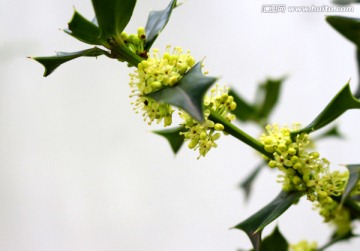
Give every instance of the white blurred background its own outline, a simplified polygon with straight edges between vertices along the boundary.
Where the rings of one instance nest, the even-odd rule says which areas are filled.
[[[94,17],[91,1],[69,0],[58,1],[52,0],[15,1],[1,0],[0,5],[0,251],[46,251],[51,250],[112,251],[118,250],[135,251],[143,250],[158,251],[234,251],[239,248],[250,248],[250,242],[243,232],[229,229],[266,204],[280,191],[280,185],[276,183],[276,173],[267,170],[261,173],[249,203],[245,203],[238,185],[258,162],[258,156],[244,144],[230,137],[223,137],[219,142],[219,147],[211,151],[206,158],[196,159],[197,153],[185,148],[175,157],[165,140],[151,133],[156,126],[148,127],[139,116],[133,113],[129,98],[128,75],[130,71],[125,65],[105,57],[78,59],[65,64],[47,78],[42,78],[43,66],[25,57],[53,55],[55,51],[78,51],[89,47],[58,30],[65,27],[73,14],[73,6],[89,20]],[[175,10],[166,29],[154,45],[162,50],[167,44],[178,45],[191,50],[197,61],[205,57],[205,64],[211,75],[222,77],[218,83],[233,86],[247,99],[252,100],[258,83],[266,78],[288,76],[280,102],[271,121],[286,125],[294,122],[309,123],[351,77],[352,90],[356,89],[358,79],[354,55],[354,46],[335,31],[324,20],[326,13],[289,13],[269,14],[261,13],[261,5],[269,3],[285,3],[289,5],[332,4],[328,1],[277,1],[189,0]],[[305,199],[300,204],[286,212],[277,222],[288,240],[293,243],[302,239],[315,240],[323,245],[331,231]],[[333,168],[339,168],[339,164],[359,163],[358,144],[360,137],[358,131],[359,111],[350,111],[339,119],[340,129],[347,135],[344,141],[329,139],[317,144],[321,154],[331,160]],[[145,24],[149,10],[164,9],[170,0],[139,1],[132,20],[126,30],[131,33]],[[354,240],[349,243],[332,246],[329,250],[359,250],[360,240]],[[260,133],[253,125],[242,125],[243,129],[256,136]],[[356,6],[355,11],[344,15],[359,16],[360,8]],[[273,224],[265,230],[265,236],[273,229]]]

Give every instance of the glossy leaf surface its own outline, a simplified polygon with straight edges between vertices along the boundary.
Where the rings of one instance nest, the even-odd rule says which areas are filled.
[[[70,53],[64,52],[57,52],[57,55],[48,57],[34,57],[32,58],[43,65],[45,69],[44,73],[44,77],[48,76],[49,75],[58,67],[62,64],[79,57],[96,57],[102,55],[108,55],[108,52],[107,52],[96,47],[94,47],[94,48],[86,50],[75,52]]]
[[[137,0],[92,0],[97,22],[99,26],[100,32],[100,37],[103,42],[107,41],[111,37],[117,41],[117,42],[121,42],[120,36],[123,31],[130,20]]]
[[[101,41],[99,39],[100,31],[98,27],[92,22],[83,17],[80,13],[75,10],[72,18],[68,24],[68,29],[63,30],[68,34],[85,43],[93,45],[101,45]]]
[[[294,136],[302,132],[311,133],[309,132],[315,131],[325,126],[333,121],[341,115],[348,110],[353,109],[360,109],[360,101],[358,100],[352,95],[349,84],[346,84],[334,98],[330,102],[320,114],[307,126],[297,131],[293,131],[291,134]]]
[[[169,4],[166,9],[158,11],[151,11],[149,14],[146,26],[145,27],[146,35],[146,39],[144,49],[148,52],[152,45],[155,41],[158,36],[164,28],[168,22],[170,18],[172,11],[176,6],[176,0],[172,0]]]
[[[327,18],[326,16],[326,21],[335,29],[345,37],[352,42],[358,47],[360,47],[360,20],[359,18],[355,18],[342,16],[328,16]]]
[[[148,95],[153,98],[159,102],[167,103],[178,107],[184,110],[196,120],[200,122],[204,122],[203,113],[203,98],[205,94],[209,88],[217,79],[213,77],[204,76],[201,70],[201,66],[202,62],[199,62],[195,65],[187,72],[185,74],[176,85],[171,87],[167,87],[152,93]]]
[[[294,203],[298,201],[303,194],[302,192],[289,192],[281,191],[279,195],[271,202],[252,216],[235,226],[234,228],[244,231],[249,237],[254,247],[255,251],[260,251],[261,235],[262,231],[265,227],[276,219],[282,214]]]
[[[289,245],[287,241],[280,231],[278,227],[277,225],[273,232],[262,241],[260,247],[260,251],[288,251],[288,247]]]

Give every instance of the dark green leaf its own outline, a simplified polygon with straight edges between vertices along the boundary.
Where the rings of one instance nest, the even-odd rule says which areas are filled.
[[[360,179],[360,164],[354,165],[346,165],[349,171],[349,178],[341,200],[341,204],[343,204],[350,194],[356,187]]]
[[[276,105],[278,101],[281,89],[282,84],[285,79],[286,78],[282,78],[278,79],[270,79],[266,80],[266,82],[260,85],[259,86],[257,94],[257,100],[261,100],[259,105],[258,112],[258,117],[263,120],[267,120],[268,117],[273,110]]]
[[[234,100],[237,104],[236,108],[233,112],[239,120],[246,121],[253,121],[257,123],[267,121],[267,119],[275,107],[278,101],[280,94],[282,84],[285,78],[278,79],[268,79],[263,83],[259,85],[257,90],[256,97],[256,104],[251,104],[248,102],[237,93],[233,90],[229,90],[229,94],[233,96]]]
[[[293,137],[298,134],[304,132],[309,133],[313,131],[317,130],[325,126],[333,121],[345,112],[350,109],[360,109],[360,101],[355,98],[352,94],[350,88],[349,83],[347,83],[331,101],[320,114],[316,117],[314,121],[304,128],[297,131],[294,131],[291,133]]]
[[[184,110],[196,120],[200,122],[204,122],[203,113],[203,98],[206,92],[209,88],[216,80],[216,78],[204,76],[201,70],[201,66],[202,62],[199,62],[195,65],[187,72],[185,74],[175,86],[163,88],[148,95],[153,98],[159,102],[167,103],[178,107]]]
[[[108,55],[108,52],[107,52],[96,47],[93,48],[81,51],[69,53],[63,52],[57,52],[57,56],[43,57],[33,57],[32,59],[36,60],[37,61],[43,65],[45,69],[44,76],[45,77],[51,74],[56,68],[62,64],[79,57],[96,57],[102,55]]]
[[[279,226],[276,226],[272,233],[263,240],[260,245],[260,251],[288,251],[288,247],[289,245],[287,241],[280,231],[278,227]],[[238,251],[246,251],[243,249],[238,249]],[[253,249],[249,250],[251,251],[255,250]]]
[[[335,29],[345,37],[352,42],[358,47],[360,47],[360,20],[359,18],[355,18],[342,16],[326,16],[326,21]]]
[[[176,127],[178,128],[173,128],[164,130],[154,131],[154,133],[162,136],[166,138],[170,144],[171,147],[175,155],[177,153],[183,144],[184,142],[184,136],[179,134],[184,131],[184,128],[182,127]]]
[[[103,43],[107,41],[111,37],[117,41],[118,43],[122,43],[121,38],[121,34],[130,20],[137,0],[92,0],[93,5],[96,16],[97,21],[100,29],[100,37]]]
[[[149,50],[156,39],[168,22],[170,18],[172,11],[176,6],[176,0],[172,0],[169,4],[166,9],[158,11],[151,11],[149,14],[147,22],[145,29],[146,33],[146,39],[144,48],[147,52]]]
[[[261,234],[263,228],[279,217],[282,214],[294,203],[298,201],[303,194],[303,192],[289,192],[281,191],[279,195],[271,202],[252,216],[235,226],[234,228],[244,231],[249,237],[254,247],[255,251],[260,251]]]
[[[277,225],[276,227],[272,233],[272,234],[266,237],[262,242],[260,248],[261,251],[288,251],[288,243],[287,241],[282,234],[279,229]]]
[[[101,45],[101,41],[99,39],[100,31],[98,27],[92,22],[83,17],[82,15],[75,10],[73,16],[71,20],[68,24],[68,29],[63,30],[68,34],[74,37],[83,42],[93,45]]]
[[[250,196],[252,186],[256,178],[264,166],[264,163],[261,163],[261,164],[257,166],[243,182],[241,182],[240,186],[243,190],[245,195],[245,199],[248,200]]]
[[[236,116],[236,118],[242,121],[258,121],[257,111],[256,110],[254,106],[250,104],[243,98],[237,93],[232,89],[229,90],[229,95],[233,96],[234,100],[235,101],[237,105],[235,110],[233,112]]]

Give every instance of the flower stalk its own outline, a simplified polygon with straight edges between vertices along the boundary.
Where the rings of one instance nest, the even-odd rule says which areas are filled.
[[[211,113],[208,119],[210,119],[216,123],[220,123],[224,126],[224,130],[223,131],[227,133],[240,140],[260,153],[264,155],[270,159],[274,158],[273,154],[270,153],[265,151],[264,146],[263,144],[254,138],[237,127],[233,124],[217,114],[218,113],[212,112]]]
[[[119,60],[122,61],[128,62],[129,65],[132,66],[138,67],[138,64],[144,59],[137,55],[128,48],[127,47],[122,41],[120,43],[112,38],[107,39],[107,44],[104,44],[104,46],[111,50],[112,55]]]

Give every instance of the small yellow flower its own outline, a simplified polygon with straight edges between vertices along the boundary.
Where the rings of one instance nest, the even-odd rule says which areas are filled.
[[[127,48],[131,50],[134,53],[141,56],[146,58],[147,57],[147,53],[144,48],[145,44],[146,34],[144,27],[139,27],[137,33],[138,34],[132,34],[128,35],[126,32],[122,32],[121,34],[121,38],[125,44]]]
[[[130,75],[132,77],[132,81],[130,82],[130,86],[137,89],[143,94],[148,94],[160,89],[166,86],[171,86],[175,85],[186,72],[195,65],[195,61],[188,50],[185,54],[181,48],[182,47],[175,47],[171,53],[170,50],[171,46],[168,46],[166,52],[160,58],[158,49],[153,49],[152,57],[147,58],[138,64],[138,68],[135,73]]]
[[[130,74],[130,86],[132,90],[132,94],[131,97],[137,97],[136,101],[131,103],[135,106],[134,110],[141,112],[144,117],[144,120],[151,124],[154,120],[159,124],[162,120],[165,127],[171,125],[172,121],[173,108],[168,104],[160,103],[149,97],[146,95],[168,86],[174,86],[181,78],[196,62],[189,52],[184,53],[180,47],[175,47],[171,53],[169,45],[166,51],[161,58],[157,49],[153,49],[153,55],[139,63],[138,68],[135,72]],[[138,32],[137,39],[141,39],[145,33],[144,29],[139,29]],[[136,39],[129,36],[128,41],[133,41],[133,45]]]
[[[308,134],[303,133],[296,136],[293,141],[290,135],[290,131],[287,127],[281,128],[276,124],[266,126],[266,133],[260,136],[260,140],[264,145],[264,149],[268,152],[273,154],[273,159],[268,162],[269,167],[278,169],[282,172],[279,176],[279,180],[283,185],[284,191],[302,191],[306,192],[307,197],[315,206],[319,211],[320,215],[323,216],[325,222],[330,222],[336,226],[338,233],[345,233],[351,229],[350,212],[345,208],[341,208],[339,204],[333,197],[340,197],[344,192],[348,178],[348,172],[330,171],[330,164],[328,160],[320,157],[319,153],[310,149],[313,144]],[[294,125],[293,130],[298,130],[301,125]]]
[[[144,117],[144,121],[148,121],[148,124],[151,125],[153,121],[156,121],[156,123],[161,123],[159,122],[163,121],[164,126],[168,126],[172,124],[172,115],[174,110],[172,108],[169,104],[163,103],[159,103],[153,99],[149,97],[141,96],[139,96],[136,101],[131,103],[135,106],[134,109],[137,113],[142,112],[142,116]]]
[[[217,147],[216,141],[221,137],[221,133],[224,129],[223,125],[219,123],[215,123],[209,119],[210,112],[212,111],[217,113],[221,116],[230,121],[234,120],[235,116],[231,112],[236,108],[236,104],[234,101],[232,96],[228,95],[228,89],[226,88],[220,89],[217,84],[216,87],[211,90],[209,95],[205,96],[204,101],[204,117],[205,121],[201,123],[193,119],[190,115],[183,111],[180,111],[179,115],[183,120],[183,125],[186,131],[181,133],[188,142],[188,148],[200,151],[199,152],[199,157],[202,156],[204,157],[209,152],[211,148]]]
[[[316,251],[317,249],[317,243],[315,242],[309,242],[305,240],[303,240],[297,243],[298,244],[289,245],[289,251]]]

